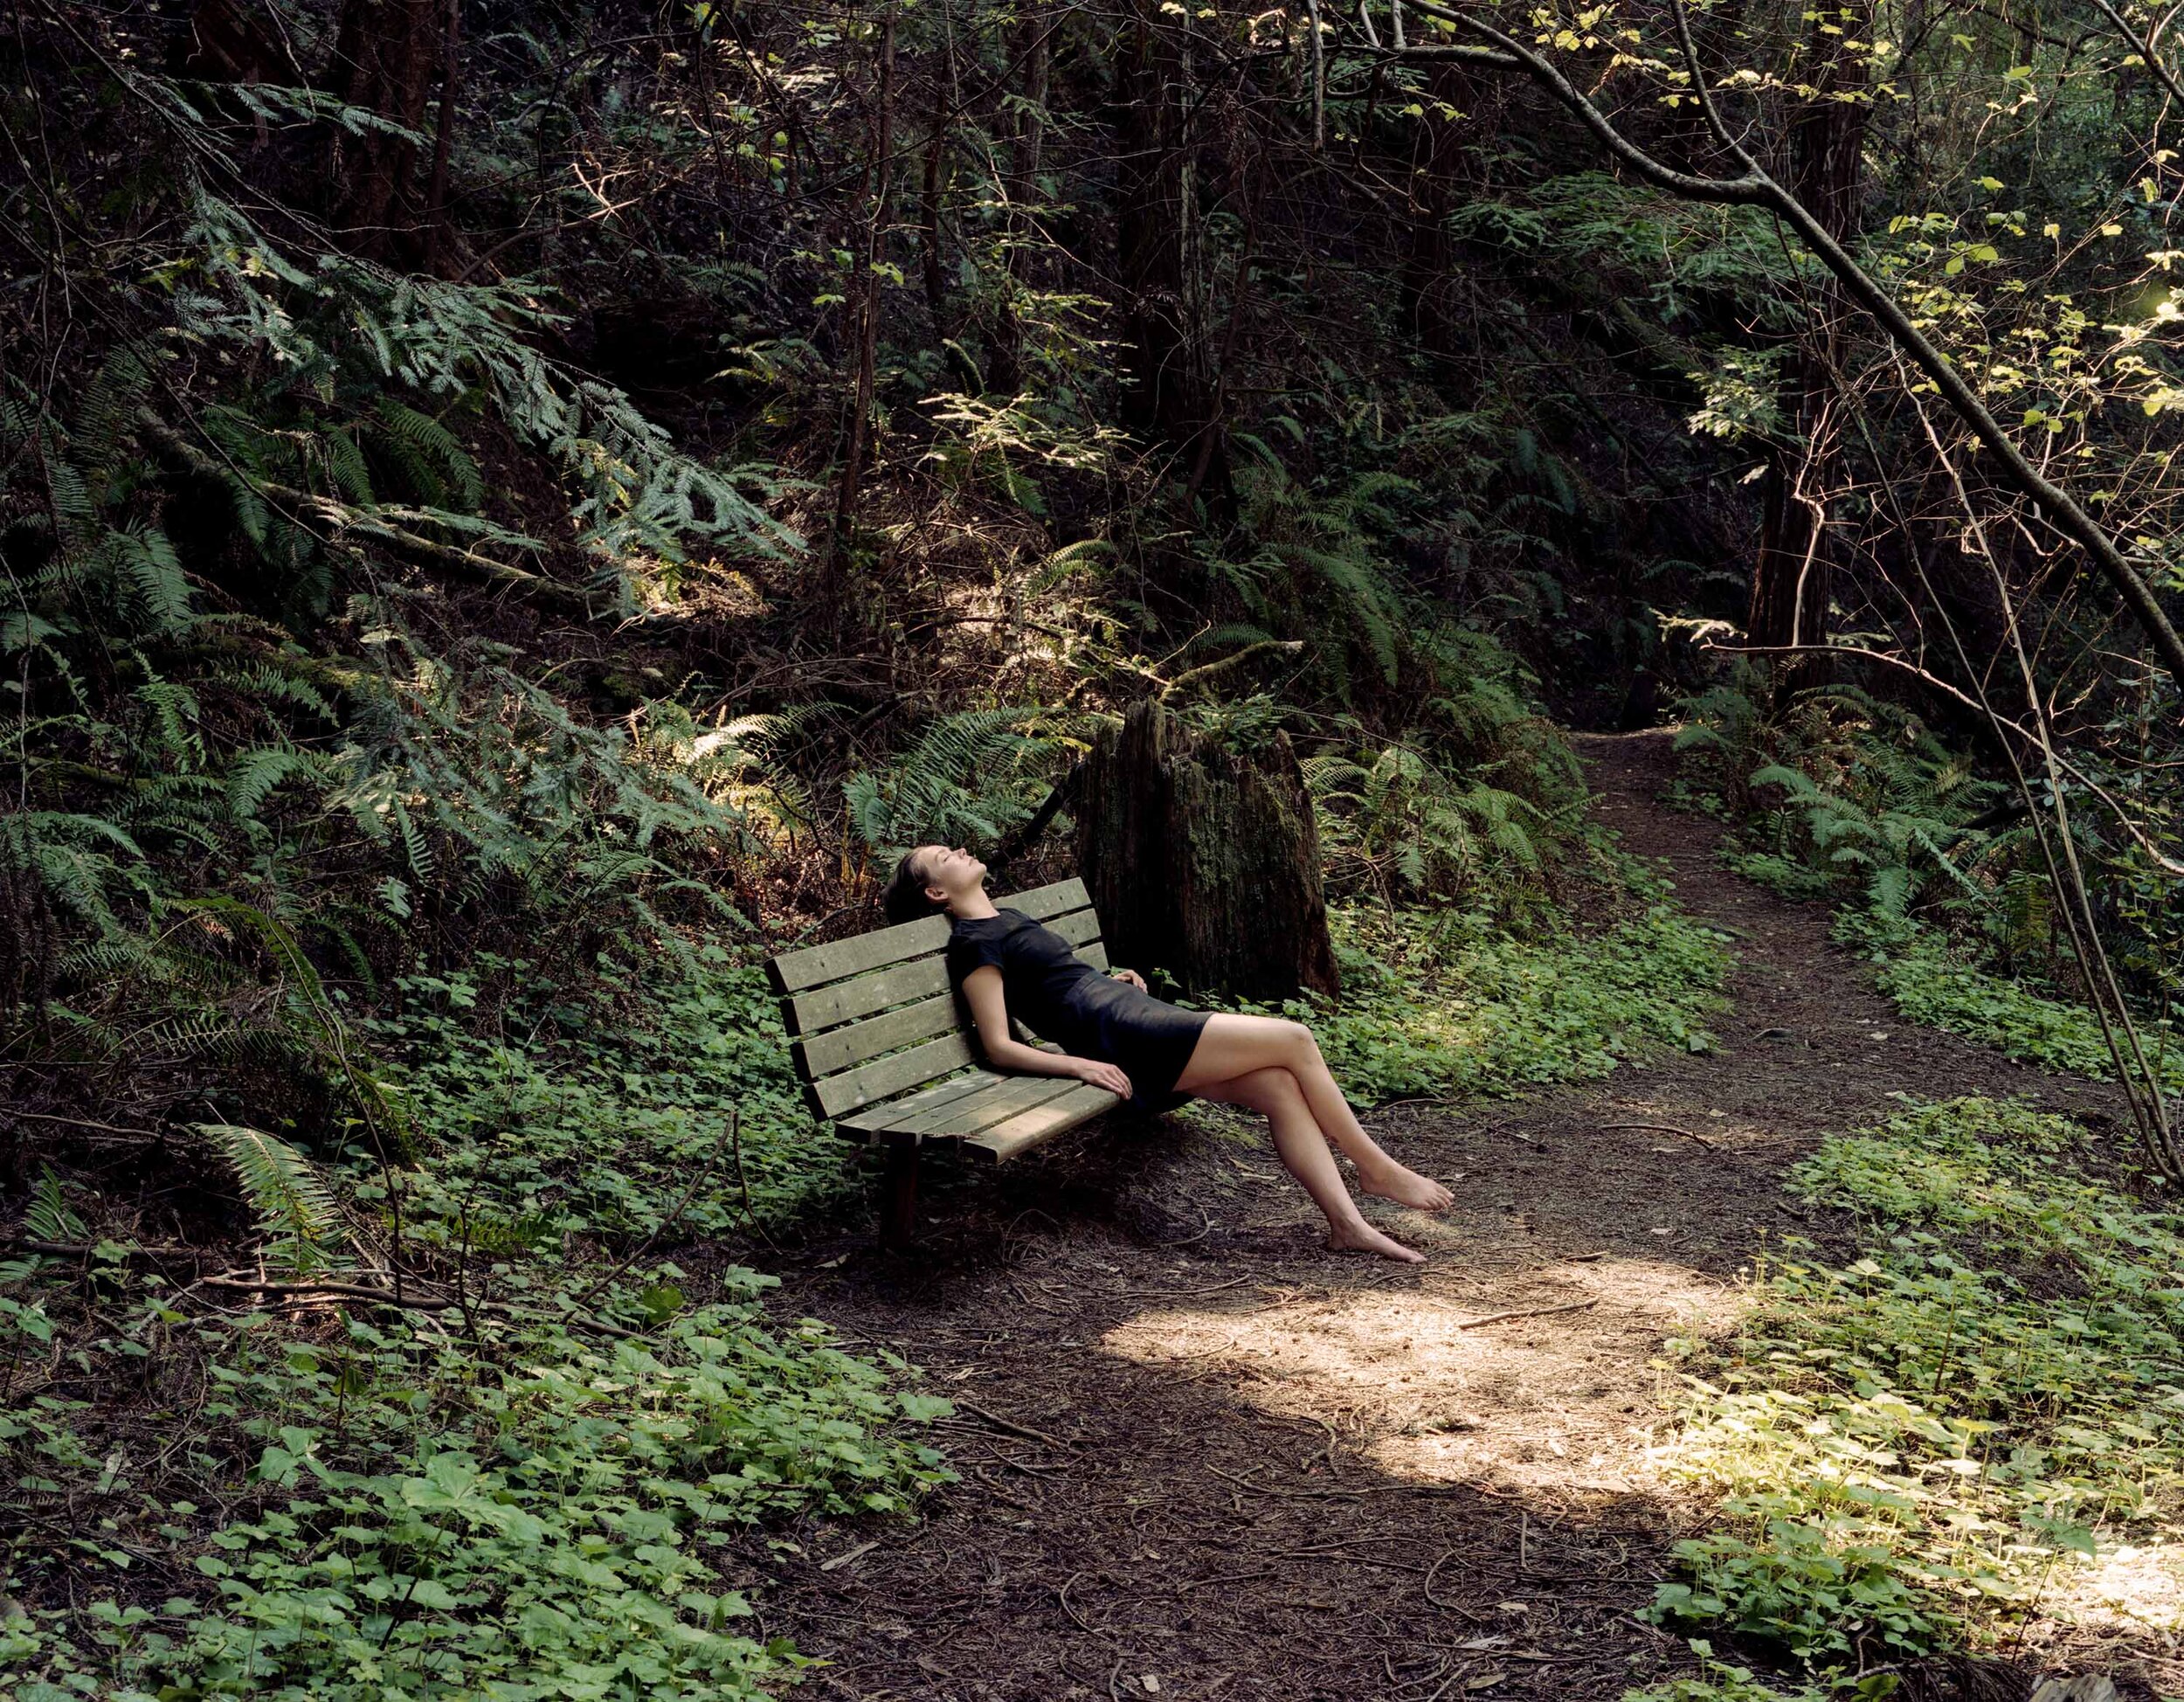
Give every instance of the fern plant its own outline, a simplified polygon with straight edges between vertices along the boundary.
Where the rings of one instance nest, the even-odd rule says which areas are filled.
[[[884,768],[854,772],[843,785],[852,834],[871,852],[884,860],[915,844],[936,841],[989,846],[1033,810],[1061,755],[1082,744],[1066,724],[1057,728],[1045,710],[1006,707],[963,712],[936,719],[910,751]]]
[[[200,1124],[190,1125],[213,1146],[232,1170],[254,1220],[256,1232],[268,1247],[278,1267],[289,1276],[306,1278],[334,1268],[349,1245],[338,1206],[314,1165],[292,1145],[263,1131],[230,1124]]]
[[[1690,718],[1675,747],[1707,768],[1731,806],[1750,822],[1752,871],[1788,891],[1807,891],[1814,876],[1855,890],[1876,911],[1897,917],[1939,882],[1978,907],[1989,904],[1998,872],[1967,861],[1963,847],[1990,852],[1988,837],[1966,827],[1992,805],[2003,788],[1978,776],[1915,716],[1850,685],[1834,683],[1798,693],[1777,713],[1763,710],[1755,694],[1738,686],[1720,686],[1683,704]]]
[[[80,1243],[89,1233],[84,1221],[68,1205],[58,1176],[51,1166],[43,1166],[23,1215],[23,1228],[27,1240],[59,1244]],[[0,1262],[0,1288],[13,1286],[33,1277],[52,1262],[45,1256],[32,1254]]]

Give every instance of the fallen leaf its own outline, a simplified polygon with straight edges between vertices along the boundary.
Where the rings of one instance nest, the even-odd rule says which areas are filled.
[[[822,1572],[832,1572],[852,1562],[880,1546],[878,1539],[868,1541],[821,1563],[819,1568]]]
[[[1465,1679],[1462,1688],[1467,1692],[1482,1691],[1498,1685],[1506,1681],[1508,1675],[1505,1670],[1496,1668]]]

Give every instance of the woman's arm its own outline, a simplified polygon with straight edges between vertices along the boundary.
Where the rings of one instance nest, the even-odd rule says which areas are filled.
[[[1010,1032],[1001,971],[988,964],[973,970],[964,980],[963,990],[988,1062],[999,1069],[1043,1076],[1072,1077],[1127,1097],[1132,1090],[1127,1075],[1112,1064],[1067,1054],[1050,1052],[1019,1042]]]

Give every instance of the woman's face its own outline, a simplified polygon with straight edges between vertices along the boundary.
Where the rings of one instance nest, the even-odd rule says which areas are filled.
[[[947,902],[978,889],[985,878],[987,866],[963,848],[933,845],[919,848],[917,867],[929,895],[939,902]]]

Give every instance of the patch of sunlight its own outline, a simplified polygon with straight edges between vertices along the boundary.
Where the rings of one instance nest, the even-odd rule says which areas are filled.
[[[2184,1632],[2184,1546],[2173,1542],[2153,1542],[2105,1548],[2090,1560],[2058,1572],[2050,1583],[2045,1612],[2054,1619],[2088,1627]]]
[[[1638,1259],[1546,1264],[1530,1275],[1522,1297],[1486,1300],[1432,1290],[1266,1290],[1267,1303],[1246,1311],[1214,1304],[1145,1311],[1109,1330],[1101,1346],[1136,1363],[1170,1367],[1197,1380],[1226,1382],[1239,1398],[1269,1413],[1331,1429],[1376,1468],[1408,1478],[1626,1491],[1653,1481],[1648,1450],[1669,1415],[1654,1360],[1667,1333],[1711,1334],[1732,1327],[1745,1305],[1740,1294],[1673,1264]],[[1481,1321],[1501,1312],[1518,1314],[1496,1324]]]

